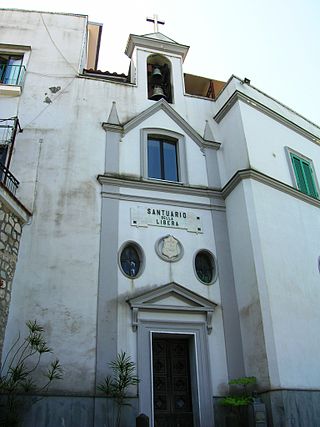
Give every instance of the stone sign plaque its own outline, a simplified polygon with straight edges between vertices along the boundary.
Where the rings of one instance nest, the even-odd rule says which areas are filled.
[[[160,209],[152,206],[146,207],[137,206],[139,207],[131,208],[131,226],[141,227],[156,226],[162,227],[184,229],[189,232],[198,233],[203,233],[200,217],[191,212],[184,210],[173,208]]]

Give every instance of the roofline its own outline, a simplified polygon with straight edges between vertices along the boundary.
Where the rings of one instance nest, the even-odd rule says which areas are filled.
[[[88,15],[84,14],[80,14],[63,12],[54,12],[48,11],[30,10],[26,9],[8,8],[0,8],[0,11],[9,11],[22,12],[39,13],[43,14],[44,13],[46,14],[59,15],[74,16],[88,18]]]
[[[308,119],[304,116],[299,113],[286,105],[275,98],[267,94],[261,90],[250,84],[249,85],[252,89],[271,100],[275,102],[289,111],[293,113],[307,122],[313,126],[320,130],[320,126],[317,124]],[[244,80],[233,74],[232,74],[228,80],[227,81],[224,87],[219,94],[215,100],[216,102],[223,93],[233,79],[238,80],[242,85],[244,82]]]

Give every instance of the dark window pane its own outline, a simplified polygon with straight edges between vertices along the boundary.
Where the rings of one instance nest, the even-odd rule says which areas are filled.
[[[148,139],[148,177],[162,179],[161,172],[161,164],[160,145],[160,141],[159,141],[152,139]]]
[[[148,138],[148,177],[171,181],[178,181],[179,179],[178,175],[177,158],[177,143],[161,139],[157,139],[157,137],[152,138]]]
[[[140,268],[140,260],[138,252],[136,248],[132,245],[128,245],[122,250],[120,258],[120,261],[123,272],[127,275],[131,277],[135,277],[138,275]]]
[[[163,142],[163,150],[164,172],[164,179],[172,181],[178,181],[177,166],[176,144],[175,143]]]
[[[211,282],[213,278],[213,261],[211,256],[208,252],[201,251],[196,255],[195,262],[195,266],[196,272],[200,280],[205,283],[211,283]]]
[[[1,164],[5,165],[6,161],[7,154],[7,150],[8,146],[6,145],[1,145],[0,148],[0,164]]]

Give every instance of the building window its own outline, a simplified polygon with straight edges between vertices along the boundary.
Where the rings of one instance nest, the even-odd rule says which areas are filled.
[[[21,85],[25,72],[25,68],[22,64],[23,60],[23,55],[16,55],[0,53],[0,83],[7,85]]]
[[[290,151],[290,156],[295,178],[296,184],[298,189],[302,192],[310,196],[315,198],[319,198],[319,194],[317,188],[314,170],[313,168],[312,161],[294,153]]]
[[[143,259],[142,251],[140,247],[136,243],[132,242],[128,242],[124,245],[123,245],[119,252],[119,262],[122,273],[126,276],[130,278],[136,278],[142,273]]]
[[[156,128],[146,128],[141,130],[141,176],[148,179],[161,180],[176,183],[188,184],[187,173],[185,139],[184,135],[168,130]]]
[[[199,280],[204,284],[209,285],[213,283],[216,279],[217,275],[217,271],[215,259],[212,253],[207,250],[200,250],[196,255],[194,261],[194,266],[196,275]]]
[[[178,166],[177,145],[177,141],[169,139],[168,138],[164,139],[158,136],[148,136],[147,150],[148,164],[148,177],[158,179],[170,181],[179,181]]]

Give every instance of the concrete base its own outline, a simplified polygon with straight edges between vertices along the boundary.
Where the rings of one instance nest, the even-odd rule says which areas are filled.
[[[25,415],[22,427],[112,427],[116,425],[112,423],[116,418],[116,408],[111,399],[99,397],[51,396],[44,398],[33,405]],[[135,426],[135,420],[138,414],[137,405],[138,401],[137,398],[130,398],[126,401],[132,406],[123,406],[120,427],[130,427]]]
[[[320,415],[320,391],[282,390],[270,391],[260,396],[266,404],[268,411],[268,425],[271,427],[309,427],[319,425]]]
[[[102,397],[58,396],[48,396],[34,404],[25,414],[22,427],[113,427],[116,416],[116,408],[112,400]],[[319,425],[320,413],[320,391],[281,390],[265,392],[260,395],[267,407],[269,427],[309,427]],[[121,419],[121,427],[130,427],[135,426],[135,421],[138,414],[138,398],[130,398],[126,401],[131,405],[123,407]],[[215,425],[221,427],[227,427],[227,410],[219,404],[218,397],[214,402]],[[27,402],[30,402],[30,397],[26,397]]]

